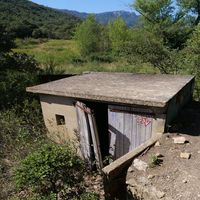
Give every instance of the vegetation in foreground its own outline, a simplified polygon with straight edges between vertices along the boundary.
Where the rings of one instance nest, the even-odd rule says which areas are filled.
[[[70,199],[77,198],[77,191],[81,190],[78,199],[93,199],[98,198],[95,194],[89,193],[85,193],[84,187],[80,185],[76,185],[76,171],[70,179],[73,183],[69,183],[69,180],[55,180],[52,174],[56,168],[62,171],[62,167],[69,164],[73,165],[79,163],[79,159],[76,158],[74,162],[74,155],[67,160],[63,159],[62,155],[57,162],[59,166],[51,164],[58,152],[66,156],[67,149],[60,147],[55,147],[45,136],[45,130],[42,120],[40,106],[37,98],[25,92],[25,87],[39,83],[37,75],[41,73],[56,73],[60,72],[75,73],[80,73],[84,71],[110,71],[133,72],[180,74],[192,74],[197,76],[196,95],[199,101],[200,94],[199,90],[200,76],[199,70],[200,34],[200,16],[198,0],[177,0],[177,6],[175,10],[173,2],[169,0],[153,0],[149,1],[143,0],[136,0],[134,4],[135,9],[142,14],[140,26],[133,28],[128,28],[122,19],[118,19],[107,26],[100,25],[95,21],[94,16],[89,16],[88,19],[78,26],[73,40],[63,40],[29,39],[17,40],[17,49],[9,50],[15,46],[14,39],[3,26],[0,29],[0,91],[2,95],[0,97],[0,171],[1,169],[0,181],[1,199],[19,199],[24,197],[26,199],[55,199],[57,195],[69,195],[70,189]],[[42,156],[48,158],[46,163],[41,164]],[[41,185],[41,191],[36,187],[35,182]],[[14,176],[18,187],[22,190],[19,192],[14,182]],[[32,27],[27,27],[21,29],[28,30]],[[157,158],[153,158],[152,163],[156,162]],[[29,55],[35,55],[35,59]],[[71,158],[73,162],[69,162]],[[49,29],[52,34],[52,29]]]
[[[40,200],[53,200],[59,197],[63,199],[85,200],[92,199],[96,200],[99,198],[97,194],[91,192],[86,189],[83,177],[87,174],[86,166],[69,146],[64,146],[56,145],[46,138],[46,130],[43,121],[39,101],[35,96],[26,93],[25,87],[39,83],[38,75],[44,71],[38,67],[38,63],[33,57],[23,53],[15,53],[10,50],[14,45],[14,38],[2,28],[0,30],[0,45],[1,49],[0,54],[0,90],[1,94],[0,99],[0,181],[0,199],[11,199],[15,200],[19,199]]]

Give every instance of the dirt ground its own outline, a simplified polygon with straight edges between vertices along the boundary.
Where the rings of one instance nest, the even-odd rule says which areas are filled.
[[[158,192],[157,199],[176,200],[200,200],[200,103],[192,102],[182,111],[176,121],[172,125],[170,129],[170,133],[165,134],[160,141],[160,146],[154,146],[146,152],[137,158],[149,164],[146,171],[140,171],[131,167],[132,170],[129,170],[127,180],[135,179],[139,184],[143,184],[143,188],[149,188],[151,192]],[[184,136],[188,142],[184,144],[175,144],[173,138],[180,136]],[[160,159],[161,163],[158,165],[152,166],[152,159],[156,155],[160,154]],[[190,159],[184,159],[180,157],[180,153],[190,153],[191,155]]]

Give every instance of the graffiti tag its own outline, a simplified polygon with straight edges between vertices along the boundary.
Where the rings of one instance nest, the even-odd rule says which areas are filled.
[[[152,119],[147,117],[139,116],[137,118],[137,123],[145,126],[145,127],[152,123]]]

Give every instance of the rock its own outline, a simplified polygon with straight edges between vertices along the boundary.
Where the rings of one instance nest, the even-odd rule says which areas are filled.
[[[149,181],[146,177],[142,176],[141,177],[137,177],[139,178],[137,179],[139,183],[143,186],[145,186],[149,185],[150,182]]]
[[[191,155],[190,153],[181,153],[180,156],[180,158],[186,159],[190,159]]]
[[[96,176],[96,181],[99,182],[103,181],[102,180],[102,177],[99,175]]]
[[[155,195],[158,199],[163,199],[161,198],[165,197],[165,193],[156,189],[155,187],[152,187],[151,190]]]
[[[200,154],[200,151],[199,151],[196,153]]]
[[[134,168],[133,167],[129,167],[128,170],[128,172],[132,173],[133,171],[134,173]]]
[[[158,153],[156,153],[156,157],[159,158],[164,157],[162,154]]]
[[[181,182],[185,183],[189,182],[185,179]]]
[[[175,144],[183,144],[187,142],[185,141],[187,141],[185,137],[179,136],[181,137],[174,137],[173,139]]]
[[[165,195],[165,193],[160,191],[157,191],[156,196],[160,199],[162,199]]]
[[[156,176],[154,175],[148,175],[147,179],[148,177],[148,179],[152,179]]]
[[[99,187],[96,185],[93,186],[94,189],[98,189]]]
[[[145,162],[141,160],[137,159],[136,158],[133,162],[133,165],[137,170],[142,171],[146,171],[146,170],[148,166],[149,165]]]
[[[154,146],[157,147],[161,146],[160,142],[158,141],[157,141]]]

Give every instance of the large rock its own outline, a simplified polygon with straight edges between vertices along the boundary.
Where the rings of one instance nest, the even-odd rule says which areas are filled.
[[[187,142],[185,141],[187,141],[185,137],[179,136],[181,137],[174,137],[173,139],[175,144],[183,144]]]
[[[146,171],[146,170],[148,166],[149,165],[145,162],[141,160],[137,159],[136,158],[133,162],[133,167],[140,171]]]

